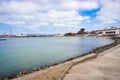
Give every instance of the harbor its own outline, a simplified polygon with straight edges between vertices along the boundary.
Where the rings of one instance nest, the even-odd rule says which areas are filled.
[[[120,0],[0,0],[0,80],[120,80],[120,49]]]

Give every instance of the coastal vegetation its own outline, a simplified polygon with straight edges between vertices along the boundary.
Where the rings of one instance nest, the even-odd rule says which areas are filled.
[[[65,33],[64,36],[76,36],[76,33]]]
[[[79,30],[77,34],[84,34],[85,32],[85,28],[81,28],[80,31]]]
[[[70,33],[65,33],[64,36],[77,36],[78,34],[82,35],[86,34],[85,30],[86,29],[82,28],[76,33],[74,33],[68,32]]]

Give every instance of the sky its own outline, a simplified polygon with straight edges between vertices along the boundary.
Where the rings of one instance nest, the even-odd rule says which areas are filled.
[[[120,26],[120,0],[0,0],[0,34],[4,34],[2,33],[6,32],[6,34],[9,34],[11,30],[13,34],[29,33],[40,34],[48,34],[63,33],[61,34],[68,32],[76,32],[81,28],[85,28],[87,32],[88,31],[101,29],[108,28],[109,28],[112,26]]]

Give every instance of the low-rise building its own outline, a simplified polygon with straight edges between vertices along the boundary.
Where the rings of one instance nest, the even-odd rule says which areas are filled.
[[[114,36],[119,36],[120,34],[120,28],[112,26],[110,29],[104,29],[102,32],[103,35]]]
[[[90,34],[102,34],[102,31],[104,30],[95,30],[90,32],[92,33]]]

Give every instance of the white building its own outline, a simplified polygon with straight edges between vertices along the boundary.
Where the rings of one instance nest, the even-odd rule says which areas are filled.
[[[104,29],[102,32],[103,35],[114,36],[120,36],[120,28],[114,27],[109,28],[111,29]]]

